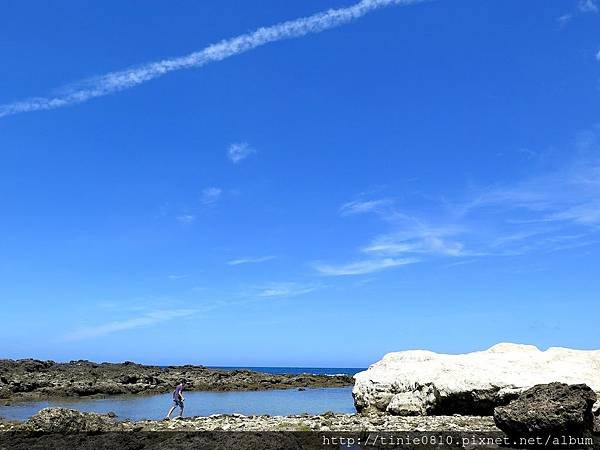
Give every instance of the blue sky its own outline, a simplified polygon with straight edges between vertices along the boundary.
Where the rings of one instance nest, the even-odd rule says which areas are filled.
[[[1,358],[128,360],[163,364],[341,366],[366,366],[390,351],[417,348],[460,353],[485,348],[504,340],[541,346],[600,347],[597,329],[600,256],[600,1],[484,0],[408,2],[385,0],[348,1],[176,2],[45,2],[5,0],[0,7],[0,127],[2,215],[0,237]]]

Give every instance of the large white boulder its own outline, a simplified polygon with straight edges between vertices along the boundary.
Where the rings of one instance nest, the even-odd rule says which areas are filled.
[[[484,351],[456,355],[438,354],[430,351],[416,350],[390,353],[364,371],[356,374],[353,392],[354,402],[358,411],[378,411],[401,415],[450,414],[491,415],[495,406],[506,404],[524,390],[538,384],[557,382],[572,384],[586,384],[600,394],[600,349],[591,351],[554,347],[542,352],[536,346],[505,343],[500,343]]]

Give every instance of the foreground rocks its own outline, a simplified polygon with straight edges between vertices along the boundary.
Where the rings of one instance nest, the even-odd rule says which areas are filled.
[[[111,417],[56,408],[41,411],[25,423],[0,423],[0,447],[15,450],[43,450],[104,449],[137,450],[143,448],[154,449],[187,450],[191,448],[237,450],[255,449],[266,450],[293,450],[350,448],[348,439],[353,439],[355,443],[367,437],[372,430],[377,436],[379,431],[403,430],[403,438],[410,432],[423,434],[435,431],[445,434],[467,432],[470,436],[473,432],[488,433],[499,433],[491,417],[422,417],[372,416],[357,414],[339,414],[327,413],[320,415],[272,416],[215,415],[208,417],[195,417],[169,421],[116,422]],[[367,448],[397,448],[379,444]],[[419,450],[426,450],[432,447],[419,445]],[[340,439],[347,439],[341,446]],[[443,448],[467,448],[459,446]]]
[[[87,361],[75,361],[68,363],[56,363],[52,361],[26,360],[0,360],[0,399],[9,400],[31,400],[59,396],[81,397],[123,394],[158,393],[171,391],[182,378],[187,380],[187,390],[219,391],[280,389],[304,387],[331,387],[350,386],[354,380],[348,376],[302,375],[278,375],[262,373],[246,370],[223,370],[191,365],[163,368],[156,366],[147,366],[128,362],[120,364],[105,363],[99,364]]]
[[[119,422],[111,416],[59,408],[46,408],[23,423],[0,421],[0,448],[36,450],[108,449],[137,450],[141,448],[172,449],[206,448],[215,449],[288,449],[370,448],[375,449],[409,448],[422,450],[459,449],[479,450],[484,448],[505,449],[524,448],[517,440],[512,440],[496,427],[492,417],[460,416],[395,416],[384,414],[349,414],[327,413],[315,415],[269,416],[219,415],[155,421],[151,420]],[[600,442],[596,436],[582,446],[561,446],[561,448],[597,448]],[[406,444],[407,439],[422,439],[417,443]],[[431,443],[432,438],[439,439],[436,444]],[[479,439],[486,440],[483,445]]]
[[[64,408],[44,408],[25,422],[0,422],[2,431],[32,431],[50,433],[77,433],[81,432],[120,431],[154,432],[165,431],[354,431],[377,430],[430,431],[498,431],[492,417],[443,416],[427,417],[405,417],[385,415],[347,414],[339,413],[326,413],[319,415],[311,415],[271,416],[267,415],[247,416],[240,414],[227,415],[219,414],[203,417],[193,417],[170,420],[119,421],[114,417],[106,414],[86,413]]]
[[[355,405],[358,411],[376,411],[399,415],[445,415],[457,413],[468,415],[492,415],[495,407],[505,405],[525,390],[535,385],[556,382],[571,384],[586,384],[596,392],[600,392],[600,350],[586,351],[561,348],[551,348],[543,352],[531,345],[498,344],[485,351],[456,355],[449,355],[420,350],[391,353],[365,371],[356,374],[353,392]]]
[[[494,420],[497,426],[509,436],[530,437],[540,437],[544,439],[548,436],[568,435],[572,437],[591,436],[594,429],[594,416],[592,412],[592,407],[597,399],[596,394],[587,385],[569,385],[561,383],[552,383],[544,385],[538,385],[524,392],[507,406],[497,407],[494,412]]]

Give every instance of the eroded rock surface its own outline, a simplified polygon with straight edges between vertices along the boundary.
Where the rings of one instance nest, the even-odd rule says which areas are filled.
[[[64,408],[45,408],[25,422],[0,422],[3,431],[37,431],[63,433],[106,431],[124,431],[147,432],[170,431],[355,431],[375,430],[388,431],[392,430],[415,431],[499,431],[491,417],[455,416],[405,416],[329,413],[314,415],[307,414],[284,416],[254,415],[250,416],[239,414],[220,414],[171,420],[118,421],[108,415],[92,413],[86,413]]]
[[[395,446],[381,440],[360,448],[416,448],[424,450],[444,448],[478,450],[482,448],[510,449],[523,447],[519,445],[513,446],[514,441],[503,441],[509,438],[496,426],[492,417],[462,416],[397,416],[386,414],[352,414],[326,413],[318,415],[267,416],[247,416],[239,414],[184,418],[175,420],[155,420],[114,422],[111,417],[55,408],[51,411],[45,410],[24,423],[0,421],[0,446],[16,450],[77,449],[90,450],[119,448],[125,450],[138,450],[142,448],[179,449],[186,450],[190,448],[280,450],[359,448],[351,445],[330,442],[325,444],[324,439],[344,437],[353,439],[380,438],[405,439],[410,435],[419,439],[435,437],[444,439],[441,446],[433,443]],[[478,438],[501,439],[503,443],[480,446]],[[448,445],[448,438],[454,439],[454,445]]]
[[[594,428],[594,416],[592,412],[592,407],[597,399],[595,392],[585,384],[569,385],[562,383],[552,383],[550,384],[538,385],[523,392],[518,399],[511,401],[509,405],[496,408],[494,412],[494,421],[499,428],[510,436],[538,436],[542,437],[566,435],[574,437],[591,435]]]
[[[525,390],[535,385],[562,382],[568,384],[588,384],[595,392],[600,392],[600,350],[591,351],[575,350],[564,348],[551,348],[543,352],[531,345],[498,344],[485,351],[454,355],[441,354],[420,350],[390,353],[366,370],[355,375],[355,385],[353,389],[354,402],[358,411],[378,411],[393,414],[425,414],[438,415],[451,414],[492,415],[495,407],[505,405]]]
[[[56,363],[52,361],[24,360],[0,360],[0,399],[15,400],[24,400],[60,396],[70,396],[74,397],[167,392],[173,389],[182,378],[187,380],[187,390],[223,391],[244,390],[260,390],[305,387],[332,387],[349,386],[354,382],[351,376],[301,375],[279,375],[255,372],[248,370],[224,370],[188,365],[163,368],[156,366],[148,366],[127,362],[121,364],[105,363],[99,364],[87,361],[73,361],[69,363]]]
[[[108,415],[101,414],[80,412],[74,409],[58,408],[44,408],[27,420],[23,427],[25,430],[30,431],[54,433],[90,433],[106,431],[115,431],[122,430],[122,425],[117,423],[114,419]]]
[[[144,448],[187,450],[191,448],[229,449],[291,450],[357,448],[346,444],[324,443],[324,439],[334,438],[339,440],[341,436],[363,439],[372,432],[379,437],[380,431],[386,435],[392,430],[403,430],[403,436],[412,431],[420,435],[436,433],[458,433],[465,432],[470,436],[474,432],[501,434],[490,417],[464,417],[418,416],[409,417],[327,413],[319,415],[270,416],[218,415],[173,420],[125,422],[116,425],[94,415],[74,412],[74,425],[70,427],[63,425],[62,419],[71,416],[72,412],[55,410],[41,414],[41,426],[36,426],[39,431],[31,432],[30,422],[3,424],[0,420],[0,447],[15,450],[71,450],[75,449],[88,450],[108,449],[137,450]],[[367,448],[390,448],[389,444],[371,446]],[[107,424],[108,428],[98,431],[100,424]],[[429,446],[418,445],[418,449],[429,450]],[[58,417],[56,421],[48,420]]]

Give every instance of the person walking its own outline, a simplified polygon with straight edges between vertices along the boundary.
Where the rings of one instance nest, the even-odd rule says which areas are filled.
[[[184,402],[185,400],[183,395],[183,391],[186,383],[183,379],[176,387],[173,393],[173,405],[170,409],[165,419],[171,420],[171,415],[178,406],[180,409],[179,418],[183,417],[184,409]]]

